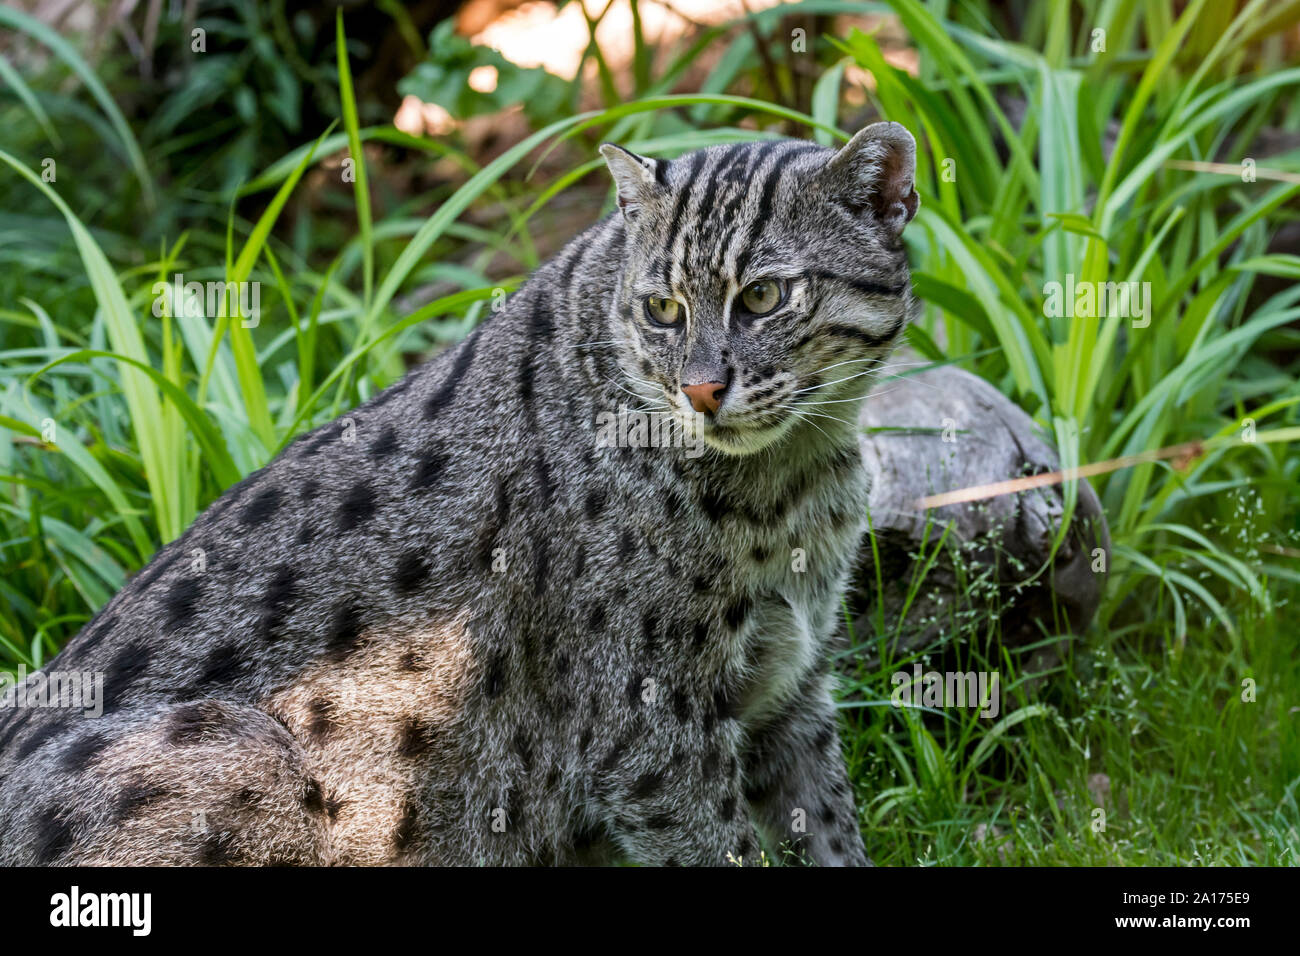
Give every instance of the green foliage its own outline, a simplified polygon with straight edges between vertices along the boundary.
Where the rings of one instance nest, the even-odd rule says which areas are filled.
[[[441,105],[453,116],[460,118],[495,112],[520,103],[533,123],[544,125],[571,110],[570,84],[540,68],[517,67],[493,49],[474,45],[454,32],[455,25],[452,20],[443,20],[429,37],[429,55],[398,86],[399,93],[417,96],[421,101]],[[496,85],[490,92],[478,92],[469,85],[470,73],[481,66],[496,69]]]
[[[890,650],[901,622],[875,619],[843,662],[845,738],[871,852],[882,863],[1291,862],[1297,849],[1298,742],[1290,707],[1300,686],[1294,653],[1300,536],[1300,285],[1300,259],[1269,244],[1296,216],[1297,150],[1257,158],[1255,182],[1213,171],[1205,162],[1240,163],[1262,128],[1296,128],[1300,72],[1274,41],[1300,4],[1034,3],[1023,23],[1004,24],[997,4],[807,2],[796,12],[822,18],[805,55],[793,53],[783,7],[655,49],[638,30],[630,76],[618,78],[593,36],[583,61],[596,63],[598,109],[574,114],[582,89],[434,31],[430,54],[402,87],[463,117],[524,99],[535,131],[482,166],[457,138],[413,138],[375,120],[372,104],[357,103],[341,21],[308,62],[285,54],[299,26],[241,3],[210,37],[240,36],[134,125],[76,49],[8,10],[0,21],[54,54],[38,76],[0,69],[0,420],[0,666],[40,666],[139,568],[227,486],[265,463],[296,434],[349,408],[401,377],[410,358],[458,340],[538,263],[553,198],[572,189],[606,196],[593,146],[607,138],[654,156],[786,132],[838,143],[863,119],[844,95],[856,69],[872,75],[871,105],[917,134],[921,212],[907,235],[922,312],[911,341],[928,359],[958,362],[993,381],[1035,415],[1067,465],[1216,437],[1186,471],[1148,463],[1097,480],[1117,547],[1099,620],[1041,678],[997,642],[999,611],[1014,597],[972,568],[942,652],[974,670],[1000,670],[1010,697],[997,720],[892,709],[888,675],[915,662]],[[1150,282],[1146,322],[1049,314],[1050,282]],[[224,298],[216,311],[157,310],[157,287],[183,272],[186,281],[260,282],[261,314],[253,327]],[[917,76],[895,67],[880,33],[831,34],[834,14],[894,12],[921,57]],[[445,171],[407,194],[392,185],[393,168],[410,156]],[[341,129],[293,129],[306,102],[326,103]],[[1090,829],[1096,774],[1109,780],[1108,830]],[[498,67],[496,93],[472,94],[464,80],[476,65]],[[937,528],[918,567],[951,544]],[[1241,701],[1244,678],[1259,683],[1258,702]],[[51,154],[60,172],[53,183],[40,176]],[[350,160],[354,179],[338,177],[338,159]],[[1045,622],[1043,646],[1060,637]]]

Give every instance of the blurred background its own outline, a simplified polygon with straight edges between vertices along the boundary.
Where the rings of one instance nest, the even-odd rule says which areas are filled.
[[[565,241],[614,207],[597,144],[610,139],[653,157],[736,140],[793,135],[833,145],[880,116],[904,123],[917,137],[921,213],[906,235],[921,310],[907,342],[914,369],[951,365],[977,374],[1023,410],[1066,466],[1200,440],[1205,454],[1118,470],[1094,480],[1114,540],[1096,619],[1081,633],[1047,615],[1013,648],[1000,641],[1002,621],[1019,596],[999,567],[957,565],[958,593],[923,624],[932,644],[899,641],[942,535],[920,545],[900,582],[903,613],[846,604],[852,647],[842,664],[846,744],[871,855],[883,863],[1071,863],[1292,862],[1299,848],[1300,580],[1300,2],[1289,0],[1055,0],[1051,2],[774,0],[433,0],[363,3],[29,0],[0,6],[0,667],[40,667],[138,569],[227,487],[264,464],[296,435],[355,406],[464,334]],[[972,715],[921,716],[888,708],[890,670],[942,659],[1003,672],[1010,703],[994,727]],[[1150,322],[1052,315],[1047,288],[1065,280],[1150,283]],[[257,283],[260,313],[252,324],[217,308],[159,312],[155,286],[183,281]],[[1066,642],[1066,654],[1046,668],[1027,664],[1035,648]]]

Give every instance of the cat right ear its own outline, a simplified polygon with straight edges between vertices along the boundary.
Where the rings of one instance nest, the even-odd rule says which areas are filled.
[[[643,205],[655,197],[662,189],[662,176],[668,160],[655,160],[640,156],[612,143],[601,144],[600,150],[614,179],[617,188],[618,204],[625,218],[631,220]]]
[[[916,213],[919,202],[914,186],[916,145],[911,133],[898,122],[878,122],[859,131],[828,163],[825,173],[833,194],[855,213],[868,213],[896,238]]]

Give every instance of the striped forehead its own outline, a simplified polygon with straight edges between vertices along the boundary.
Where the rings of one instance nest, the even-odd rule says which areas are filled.
[[[800,141],[770,141],[734,144],[697,151],[669,164],[663,182],[669,188],[667,229],[652,270],[669,287],[682,283],[686,271],[704,270],[715,276],[725,271],[739,279],[751,255],[769,229],[780,226],[772,218],[783,196],[793,192],[800,178],[830,155],[829,149]]]

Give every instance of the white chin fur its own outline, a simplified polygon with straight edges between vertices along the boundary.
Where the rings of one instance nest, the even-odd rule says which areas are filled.
[[[786,416],[780,423],[772,427],[759,430],[728,431],[724,439],[706,424],[695,433],[700,436],[707,447],[725,454],[736,456],[745,456],[762,450],[781,440],[789,431],[794,421],[795,416]]]

